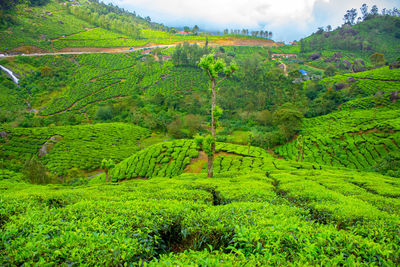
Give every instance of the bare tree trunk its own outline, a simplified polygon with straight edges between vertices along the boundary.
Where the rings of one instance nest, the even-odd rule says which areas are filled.
[[[215,151],[216,133],[216,123],[214,115],[216,102],[216,90],[215,85],[216,87],[216,82],[215,78],[212,78],[211,83],[212,94],[211,113],[211,133],[214,140],[213,144],[211,146],[211,155],[208,155],[208,167],[207,174],[208,172],[208,177],[211,178],[213,177],[213,163]]]
[[[213,165],[214,155],[208,155],[208,166],[207,173],[209,178],[212,178],[213,176]],[[211,145],[214,147],[213,149],[215,150],[215,144]]]
[[[106,177],[106,183],[108,183],[108,170],[105,171]]]
[[[212,137],[214,138],[214,142],[216,138],[216,123],[214,115],[216,102],[216,88],[215,90],[216,82],[214,77],[211,82],[212,95],[211,116],[211,129]]]

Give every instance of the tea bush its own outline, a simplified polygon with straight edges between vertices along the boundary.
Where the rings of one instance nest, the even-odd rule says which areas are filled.
[[[400,184],[398,179],[375,174],[363,173],[347,170],[323,170],[287,168],[281,165],[279,169],[271,170],[267,175],[263,172],[233,172],[217,174],[214,179],[206,178],[206,174],[185,174],[171,178],[140,179],[113,184],[100,184],[72,187],[54,185],[44,186],[0,182],[0,217],[1,234],[0,264],[5,265],[36,264],[142,265],[146,266],[173,265],[291,265],[398,265],[400,261],[399,230]],[[173,153],[180,151],[191,143],[186,140],[173,146],[164,147],[153,147],[153,151],[165,149]]]
[[[104,158],[110,158],[117,162],[119,162],[138,151],[138,141],[150,135],[150,131],[146,129],[130,124],[116,123],[105,123],[101,124],[73,126],[43,127],[31,128],[8,128],[4,130],[8,133],[8,141],[0,145],[0,154],[1,158],[8,160],[18,159],[20,164],[24,164],[26,159],[33,155],[39,155],[40,160],[50,172],[60,175],[66,175],[71,168],[76,168],[88,171],[94,170],[100,167],[101,160]],[[40,149],[45,147],[48,153],[40,155]]]
[[[374,110],[341,111],[310,119],[305,119],[303,125],[301,132],[304,138],[304,161],[334,166],[342,166],[356,169],[371,170],[385,157],[392,152],[398,151],[400,142],[400,121],[398,115],[400,110],[387,108],[378,108]],[[299,156],[302,152],[302,146],[301,148],[296,140],[276,148],[275,152],[283,156],[287,159],[298,160]]]

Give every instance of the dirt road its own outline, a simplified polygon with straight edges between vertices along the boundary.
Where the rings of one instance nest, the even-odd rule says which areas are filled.
[[[6,58],[18,56],[34,56],[57,55],[71,55],[78,54],[101,53],[126,53],[148,49],[173,47],[183,42],[167,45],[163,45],[151,43],[145,46],[137,47],[69,47],[61,49],[56,52],[42,52],[40,51],[32,53],[22,53],[10,55],[0,54],[0,58]],[[248,46],[269,47],[278,46],[282,45],[271,40],[246,39],[229,38],[225,39],[216,41],[208,45],[213,47],[226,45],[229,46]],[[192,41],[191,44],[195,43],[201,46],[205,46],[205,42],[200,42]],[[17,48],[16,51],[22,51]]]

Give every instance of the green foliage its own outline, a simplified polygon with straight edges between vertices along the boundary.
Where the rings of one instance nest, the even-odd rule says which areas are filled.
[[[4,92],[4,99],[11,102],[17,112],[13,113],[4,108],[1,113],[6,121],[16,121],[17,125],[25,127],[56,125],[73,125],[88,121],[99,120],[130,122],[151,129],[165,131],[170,123],[178,118],[183,118],[184,123],[181,137],[190,136],[195,132],[192,126],[186,125],[185,116],[191,114],[205,118],[209,112],[207,107],[209,96],[207,78],[199,68],[175,66],[169,61],[160,62],[148,60],[151,56],[144,57],[140,52],[125,54],[92,54],[32,57],[17,57],[14,61],[8,60],[4,65],[21,76],[20,88],[14,85],[8,85]],[[262,55],[268,50],[260,48],[238,47],[225,47],[226,51],[233,51],[240,67],[231,78],[221,82],[216,104],[224,110],[220,122],[233,119],[240,120],[242,124],[255,123],[241,115],[268,109],[272,110],[273,105],[280,105],[286,102],[302,103],[297,106],[304,106],[305,96],[300,92],[301,87],[295,84],[281,73],[277,74],[275,69],[262,61]],[[28,99],[32,108],[39,117],[26,113],[24,99]],[[217,55],[228,63],[233,60],[227,53]],[[247,62],[246,57],[252,53],[258,54],[257,59]],[[44,68],[55,75],[41,75]],[[162,55],[171,53],[174,49],[161,50]],[[11,83],[7,78],[7,83]]]
[[[303,114],[296,109],[291,103],[286,103],[277,110],[274,113],[274,121],[281,131],[286,138],[288,140],[293,137],[296,132],[300,129],[301,125],[301,121],[303,117]]]
[[[305,145],[304,156],[305,161],[312,162],[334,166],[344,166],[350,168],[365,170],[374,170],[372,166],[378,166],[383,159],[393,152],[398,151],[400,142],[398,109],[378,108],[369,110],[347,111],[334,112],[328,115],[303,120],[303,126],[300,132],[303,136]],[[274,150],[275,152],[283,156],[287,159],[297,160],[299,151],[295,140]],[[386,173],[386,168],[381,169]],[[383,162],[381,166],[386,165]]]
[[[100,168],[107,170],[109,170],[115,167],[115,164],[113,160],[111,159],[103,159],[101,163]]]
[[[213,156],[214,154],[214,152],[212,148],[213,144],[215,144],[215,139],[210,135],[208,135],[203,139],[202,148],[207,155],[209,156]]]
[[[191,45],[187,42],[186,42],[182,45],[180,45],[180,44],[176,46],[172,55],[172,60],[175,66],[180,66],[178,65],[187,66],[196,66],[199,60],[204,54],[208,54],[208,47],[203,47],[203,48],[197,45],[198,44]]]
[[[100,167],[105,170],[106,176],[106,182],[110,181],[109,180],[109,174],[110,170],[114,168],[115,166],[115,164],[113,160],[111,159],[103,159],[101,163]]]
[[[371,55],[370,58],[371,63],[376,66],[382,66],[386,63],[385,62],[384,54],[380,53],[375,53]]]
[[[217,78],[220,73],[222,73],[226,76],[228,77],[234,72],[238,69],[238,68],[237,64],[233,62],[228,66],[226,66],[226,64],[224,60],[220,58],[216,58],[214,54],[207,54],[209,55],[204,55],[200,60],[199,64],[198,65],[207,72],[208,75],[213,78]]]
[[[21,182],[25,180],[24,174],[22,173],[15,172],[11,170],[5,169],[4,166],[0,169],[0,181],[2,181],[6,180],[9,182]]]
[[[384,53],[386,58],[390,60],[393,60],[397,58],[400,51],[398,44],[398,36],[400,36],[399,27],[400,18],[393,16],[374,16],[369,19],[357,24],[353,26],[346,24],[336,30],[320,34],[316,33],[302,40],[303,52],[308,52],[326,50],[344,50],[354,52],[363,55],[366,59],[374,53]]]
[[[199,135],[197,135],[194,137],[194,141],[196,145],[196,148],[201,150],[202,148],[202,146],[204,141],[204,137]]]
[[[113,112],[111,107],[109,106],[99,106],[95,114],[95,117],[100,120],[105,121],[109,120],[113,118]]]
[[[182,120],[179,118],[167,125],[167,128],[168,134],[175,138],[179,139],[184,137],[184,133],[182,131],[183,126],[182,124]]]
[[[128,181],[115,185],[97,185],[72,187],[26,185],[1,183],[1,198],[0,221],[3,244],[0,260],[1,265],[40,264],[52,264],[61,265],[69,263],[96,265],[130,265],[156,266],[172,264],[181,266],[192,265],[252,265],[355,265],[370,264],[397,265],[399,261],[399,220],[398,183],[396,179],[379,175],[346,171],[288,170],[270,170],[267,175],[263,173],[231,173],[216,175],[214,179],[209,179],[202,175],[186,174],[172,179],[168,178]]]
[[[22,171],[28,181],[34,184],[46,184],[50,182],[50,178],[46,172],[46,168],[45,167],[35,156],[32,156],[28,159],[27,159],[23,167]]]
[[[157,144],[147,148],[139,152],[119,163],[111,172],[114,181],[136,178],[169,177],[181,174],[186,171],[190,171],[188,167],[192,162],[194,165],[200,153],[211,153],[211,143],[214,142],[212,136],[206,137],[198,137],[194,140],[187,140],[183,139]],[[214,162],[216,174],[229,171],[237,171],[242,169],[248,171],[256,170],[263,171],[274,169],[279,165],[286,166],[292,166],[290,168],[295,168],[291,164],[287,164],[282,161],[276,163],[272,156],[262,149],[257,147],[250,147],[243,145],[237,145],[226,143],[217,143],[215,149],[215,158]],[[311,164],[306,168],[311,168]]]
[[[133,154],[138,150],[137,141],[151,134],[148,130],[137,126],[127,124],[116,123],[104,124],[73,126],[48,127],[32,128],[20,128],[4,129],[8,134],[8,142],[0,144],[0,157],[8,162],[17,162],[21,168],[27,158],[28,160],[32,154],[41,156],[39,159],[50,172],[59,175],[66,175],[71,168],[76,168],[87,171],[94,170],[100,167],[101,160],[106,157],[119,162]]]
[[[377,171],[386,175],[395,177],[400,178],[400,156],[398,152],[399,151],[393,151],[388,154],[380,161],[378,163],[375,167],[376,171]]]
[[[163,177],[172,177],[181,174],[192,159],[198,157],[198,152],[195,143],[190,140],[181,139],[176,141],[157,144],[143,150],[124,160],[120,163],[111,171],[112,179],[114,181],[141,177],[142,178],[148,178],[160,176]]]

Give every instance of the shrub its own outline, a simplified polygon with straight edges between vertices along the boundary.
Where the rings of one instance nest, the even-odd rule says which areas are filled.
[[[46,184],[50,183],[51,179],[47,173],[46,174],[46,169],[42,163],[38,160],[36,156],[32,156],[28,159],[27,159],[23,167],[23,175],[24,173],[26,179],[33,184]]]
[[[113,117],[113,111],[111,106],[99,106],[95,114],[96,119],[104,121],[111,120]]]
[[[167,125],[167,130],[170,135],[175,138],[179,139],[184,137],[184,133],[182,131],[183,126],[182,124],[182,120],[179,118]]]

